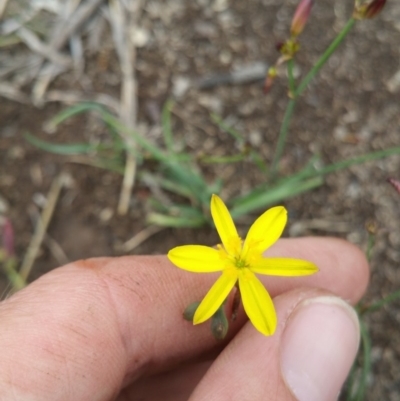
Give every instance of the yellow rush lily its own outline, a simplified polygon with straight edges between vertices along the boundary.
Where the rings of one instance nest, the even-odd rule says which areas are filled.
[[[277,324],[277,318],[272,299],[255,273],[276,276],[302,276],[314,274],[319,270],[313,263],[304,260],[288,258],[265,258],[262,253],[279,239],[287,222],[287,210],[281,206],[273,207],[262,214],[252,225],[244,242],[239,236],[231,216],[224,202],[216,195],[212,195],[211,204],[211,214],[222,243],[216,248],[198,245],[188,245],[176,247],[169,251],[168,257],[171,262],[180,268],[191,272],[204,273],[222,271],[221,275],[216,281],[198,307],[193,318],[193,324],[199,324],[213,316],[238,281],[244,309],[250,320],[257,330],[266,336],[274,334]]]

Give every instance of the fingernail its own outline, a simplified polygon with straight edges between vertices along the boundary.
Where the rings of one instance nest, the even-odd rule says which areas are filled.
[[[285,382],[298,401],[332,401],[337,400],[338,396],[351,367],[357,352],[359,343],[359,325],[356,313],[347,303],[339,298],[328,296],[305,300],[297,306],[288,320],[283,336],[281,354],[281,368]]]

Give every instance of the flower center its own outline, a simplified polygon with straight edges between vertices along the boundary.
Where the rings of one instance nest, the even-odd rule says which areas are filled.
[[[246,261],[246,260],[238,258],[235,258],[234,263],[235,267],[239,268],[240,269],[244,268],[249,267],[249,265]]]

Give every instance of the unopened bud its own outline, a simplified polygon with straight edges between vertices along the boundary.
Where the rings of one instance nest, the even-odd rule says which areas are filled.
[[[291,35],[293,36],[297,36],[302,32],[309,17],[314,1],[315,0],[301,0],[295,12],[294,16],[292,20],[291,31]]]
[[[277,43],[276,43],[275,47],[278,52],[281,52],[281,50],[285,44],[286,43],[281,41]]]
[[[373,18],[378,14],[379,14],[385,5],[386,4],[386,0],[373,0],[368,3],[360,5],[359,5],[357,1],[354,9],[353,18],[358,19],[369,19]]]
[[[200,302],[193,302],[193,303],[187,306],[183,313],[183,315],[184,319],[188,321],[193,322],[193,318],[195,313],[197,309],[200,304]]]
[[[368,220],[365,225],[365,227],[367,231],[370,235],[376,235],[377,231],[377,226],[376,222],[372,220]]]
[[[222,305],[213,316],[211,320],[211,330],[213,335],[215,339],[219,340],[223,340],[228,332],[229,326],[228,320],[225,313],[224,309],[224,305]]]
[[[270,67],[264,83],[264,86],[263,91],[264,89],[264,94],[267,94],[271,88],[274,81],[277,75],[277,71],[275,67]]]

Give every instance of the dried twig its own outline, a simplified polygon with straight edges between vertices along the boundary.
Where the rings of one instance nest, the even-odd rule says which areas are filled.
[[[166,227],[154,226],[155,225],[147,227],[135,235],[130,239],[117,248],[120,251],[125,253],[131,251],[137,247],[153,235],[159,232],[165,228]]]
[[[56,28],[52,34],[52,38],[49,45],[56,52],[63,48],[70,39],[92,15],[96,12],[98,8],[105,0],[88,0],[81,4],[76,2],[67,4],[65,8],[65,13],[61,22],[56,27]],[[35,103],[40,105],[43,101],[44,94],[52,80],[63,71],[58,64],[46,63],[42,68],[33,89],[33,98]]]
[[[8,4],[8,1],[10,0],[0,0],[0,20],[2,19]]]
[[[132,31],[136,28],[139,14],[142,4],[142,0],[136,0],[129,3],[129,6],[120,0],[112,0],[110,3],[110,20],[112,28],[113,36],[121,66],[122,76],[121,99],[121,111],[120,116],[123,123],[127,128],[134,129],[137,117],[137,85],[135,75],[136,50],[131,37]],[[136,171],[136,161],[133,152],[135,144],[132,138],[125,134],[125,141],[127,146],[127,150],[125,172],[118,207],[118,214],[125,215],[128,211],[131,194],[135,179]]]
[[[65,67],[72,65],[72,61],[71,58],[55,50],[50,46],[42,42],[37,36],[37,35],[30,30],[22,26],[15,32],[18,36],[31,50],[55,63],[61,65]]]
[[[36,225],[35,230],[21,266],[19,273],[23,280],[26,280],[29,275],[37,256],[38,252],[46,234],[47,229],[50,222],[61,191],[66,182],[67,177],[65,173],[62,173],[54,179],[47,197],[47,202]]]
[[[66,70],[63,66],[50,63],[44,66],[41,70],[38,78],[32,90],[33,102],[35,105],[40,106],[43,104],[43,98],[46,91],[53,79]]]
[[[57,261],[59,265],[64,265],[69,263],[70,262],[66,254],[58,242],[48,234],[46,234],[44,238],[44,242],[50,251],[53,256]]]
[[[4,83],[0,83],[0,96],[2,96],[11,100],[17,101],[25,104],[29,103],[29,98],[22,92],[17,88],[13,86],[10,84]]]
[[[101,104],[105,106],[112,111],[117,114],[120,112],[120,107],[119,102],[109,95],[100,93],[94,93],[90,95],[86,95],[81,92],[75,91],[64,91],[55,90],[51,91],[48,91],[44,99],[45,102],[61,102],[67,104],[73,104],[81,102],[95,102]]]
[[[105,0],[88,0],[80,4],[75,4],[66,8],[66,15],[63,16],[63,20],[61,22],[57,27],[56,32],[55,31],[50,44],[50,46],[59,51],[68,42],[70,38],[87,20],[89,18],[96,12],[99,7]]]

